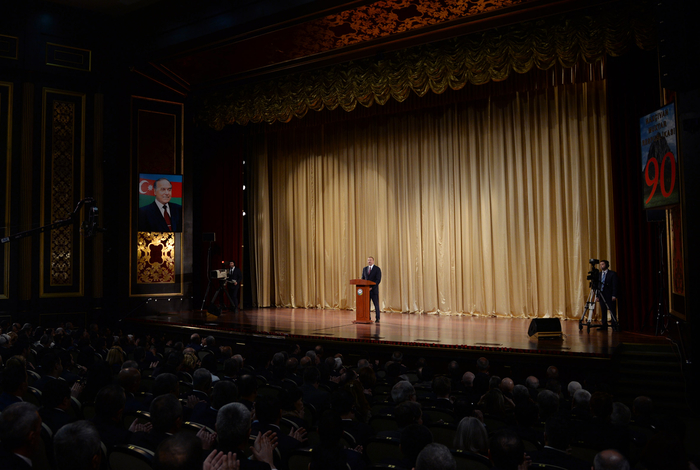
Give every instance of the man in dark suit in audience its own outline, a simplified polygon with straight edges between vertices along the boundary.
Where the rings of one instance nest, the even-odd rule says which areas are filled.
[[[355,419],[355,400],[351,393],[343,389],[333,392],[331,399],[331,409],[339,414],[342,420],[342,424],[343,430],[351,435],[357,445],[366,445],[369,439],[373,438],[375,433],[372,427]]]
[[[148,411],[148,407],[136,397],[140,389],[141,381],[141,374],[138,369],[128,367],[122,369],[119,373],[117,379],[119,384],[121,385],[125,392],[126,400],[124,412],[127,413],[132,413],[138,411]]]
[[[567,453],[571,439],[571,433],[567,421],[561,418],[555,417],[546,422],[544,437],[545,445],[543,450],[528,452],[528,454],[531,458],[533,463],[548,464],[564,468],[568,470],[590,470],[590,464],[574,457]]]
[[[153,468],[161,470],[197,469],[202,468],[203,456],[202,441],[192,433],[181,432],[169,437],[162,441],[155,453]],[[228,467],[205,467],[215,469],[222,468],[228,469]]]
[[[473,382],[473,387],[476,394],[480,397],[488,391],[489,387],[489,379],[490,381],[489,369],[490,365],[488,359],[484,357],[479,357],[476,362],[477,373],[475,375]]]
[[[406,427],[412,424],[423,424],[422,417],[422,407],[419,402],[411,401],[406,401],[396,406],[393,415],[398,427],[398,430],[387,430],[378,432],[376,437],[390,437],[399,439],[401,438],[401,434]]]
[[[492,470],[518,470],[523,463],[525,458],[525,453],[524,446],[520,438],[510,430],[504,429],[499,431],[490,439],[489,446],[489,457],[493,464]]]
[[[22,401],[22,397],[28,391],[28,386],[27,373],[23,362],[15,357],[11,357],[7,362],[5,368],[2,372],[2,394],[0,394],[0,412],[4,411],[4,409],[13,404]]]
[[[18,402],[7,407],[0,416],[0,465],[3,470],[29,470],[33,467],[31,457],[39,447],[41,439],[41,419],[35,406],[25,402]]]
[[[101,466],[102,456],[102,450],[99,433],[93,424],[87,421],[79,421],[62,427],[56,434],[53,441],[55,459],[57,470],[99,470]]]
[[[224,406],[235,401],[238,394],[238,390],[236,384],[230,380],[221,380],[214,385],[211,398],[211,405],[206,402],[200,402],[193,409],[191,417],[191,421],[207,426],[212,429],[215,429],[218,410]]]
[[[319,414],[324,409],[328,407],[330,399],[330,394],[323,390],[319,390],[318,386],[319,386],[320,373],[316,367],[308,367],[304,372],[303,378],[304,382],[300,388],[303,394],[305,403],[308,403],[314,406]]]
[[[251,434],[251,413],[242,403],[231,403],[221,408],[217,416],[216,429],[218,443],[216,448],[220,451],[237,453],[240,457],[249,447],[248,441]],[[274,468],[273,455],[276,439],[273,432],[258,435],[251,449],[252,457],[248,459],[239,459],[241,470],[267,470]]]
[[[237,385],[240,397],[237,401],[245,406],[251,412],[254,408],[257,395],[258,384],[257,380],[254,376],[246,374],[240,377],[236,384]]]
[[[182,417],[183,415],[182,406],[178,398],[170,394],[166,394],[155,398],[150,407],[151,423],[153,427],[149,432],[137,432],[130,438],[130,443],[138,446],[143,447],[155,452],[159,444],[170,436],[180,431],[183,421]]]
[[[135,419],[127,430],[122,421],[123,413],[126,400],[124,391],[119,385],[109,385],[101,389],[98,393],[95,400],[95,416],[92,421],[98,431],[101,440],[109,451],[114,445],[128,444],[134,432],[138,430],[147,430],[151,427],[150,423],[146,425],[137,425]]]
[[[42,407],[39,411],[43,423],[49,427],[54,435],[62,427],[75,421],[75,418],[67,412],[71,407],[71,391],[67,383],[61,380],[53,380],[45,385],[42,395]]]
[[[435,396],[434,406],[441,409],[453,412],[454,408],[452,401],[450,399],[451,385],[450,378],[443,376],[438,376],[433,379],[432,386],[432,390]]]
[[[256,402],[255,414],[256,420],[252,422],[251,431],[251,435],[263,434],[270,432],[275,433],[277,438],[277,448],[281,452],[282,461],[286,462],[291,452],[296,449],[301,447],[306,438],[306,432],[304,428],[294,429],[292,435],[282,432],[279,426],[281,415],[281,411],[279,399],[271,396],[260,396]]]

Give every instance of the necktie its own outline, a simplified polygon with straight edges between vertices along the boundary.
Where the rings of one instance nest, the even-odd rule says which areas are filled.
[[[601,292],[604,288],[605,279],[606,275],[606,272],[604,272],[602,273],[601,282]]]
[[[170,216],[168,212],[167,204],[165,204],[163,205],[164,215],[163,213],[165,221],[168,226],[168,230],[171,231],[172,231],[172,224]]]

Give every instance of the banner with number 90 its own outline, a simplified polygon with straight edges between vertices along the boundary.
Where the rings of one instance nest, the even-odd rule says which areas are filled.
[[[644,209],[658,208],[679,203],[679,186],[676,121],[675,104],[672,103],[655,112],[640,118],[640,132],[642,155],[643,205]]]

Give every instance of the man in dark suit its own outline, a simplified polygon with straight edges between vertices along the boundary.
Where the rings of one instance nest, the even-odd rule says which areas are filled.
[[[138,230],[146,232],[182,232],[182,205],[169,202],[172,196],[172,184],[165,178],[159,178],[154,184],[154,191],[156,200],[152,203],[139,209],[139,217]]]
[[[362,277],[363,280],[367,280],[375,282],[377,284],[370,287],[370,298],[374,305],[375,311],[376,323],[380,323],[380,310],[378,294],[378,288],[381,281],[381,269],[374,264],[374,258],[370,256],[367,260],[367,266],[363,268]]]
[[[35,406],[25,402],[18,402],[7,407],[0,416],[0,466],[7,470],[30,470],[32,466],[31,456],[38,448],[41,438],[41,419]]]
[[[71,406],[71,392],[70,388],[66,382],[62,380],[53,380],[46,384],[42,392],[42,408],[38,409],[43,423],[49,427],[54,435],[65,425],[75,422],[75,418],[67,412]]]
[[[545,445],[543,450],[528,452],[533,462],[537,463],[553,465],[571,470],[588,470],[591,464],[573,457],[567,453],[571,440],[571,430],[568,422],[561,418],[555,417],[550,419],[546,423],[544,437]]]
[[[616,314],[616,303],[618,291],[618,278],[617,273],[609,269],[609,260],[600,260],[600,266],[601,270],[600,277],[599,295],[596,297],[596,301],[600,302],[602,313],[602,326],[597,329],[602,330],[608,330],[608,309],[612,314],[613,326],[616,326],[616,321],[613,319]],[[602,296],[603,301],[599,300]]]
[[[227,284],[231,299],[233,303],[233,309],[234,313],[238,313],[239,297],[239,291],[240,285],[242,281],[242,273],[240,269],[236,267],[234,261],[229,261],[229,267],[227,271]]]

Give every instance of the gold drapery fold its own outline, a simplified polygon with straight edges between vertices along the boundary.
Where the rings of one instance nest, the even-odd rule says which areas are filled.
[[[232,123],[288,122],[294,117],[302,118],[310,110],[335,109],[339,107],[350,112],[359,104],[366,107],[376,103],[382,105],[391,99],[402,102],[413,92],[420,97],[431,91],[439,94],[448,89],[459,90],[469,83],[477,85],[506,79],[512,71],[523,74],[535,68],[546,70],[556,65],[571,67],[580,62],[593,63],[607,55],[618,56],[634,44],[643,49],[650,49],[656,46],[655,22],[645,2],[623,1],[594,9],[586,14],[575,12],[407,49],[389,54],[385,60],[366,59],[308,72],[287,75],[283,77],[254,84],[238,86],[232,92],[216,92],[204,98],[199,115],[200,120],[217,129]]]
[[[248,159],[253,162],[254,246],[258,274],[254,286],[259,306],[341,308],[354,308],[354,291],[347,282],[360,276],[367,256],[373,255],[384,273],[379,295],[382,308],[391,311],[460,314],[464,313],[524,317],[575,317],[586,300],[588,260],[592,256],[614,260],[614,236],[605,81],[596,81],[523,93],[497,99],[454,105],[423,111],[313,127],[279,128],[278,132],[252,134]]]

